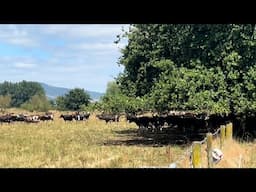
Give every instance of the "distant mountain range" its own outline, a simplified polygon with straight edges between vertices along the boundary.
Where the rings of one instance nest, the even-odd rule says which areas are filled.
[[[64,95],[70,91],[70,89],[66,88],[53,86],[43,83],[39,82],[44,89],[47,97],[50,99],[54,99],[59,96],[63,96]],[[90,96],[92,99],[92,100],[96,101],[99,100],[100,97],[104,95],[104,93],[97,92],[91,91],[86,90],[86,91]]]

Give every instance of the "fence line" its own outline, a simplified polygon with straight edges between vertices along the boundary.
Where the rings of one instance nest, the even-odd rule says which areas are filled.
[[[201,145],[202,145],[207,142],[207,152],[208,168],[212,168],[213,166],[212,147],[212,138],[217,136],[220,132],[220,148],[223,148],[225,139],[226,140],[231,140],[232,138],[233,124],[231,123],[229,123],[225,125],[221,125],[214,133],[207,133],[203,140],[199,141],[194,141],[192,144],[181,157],[169,166],[171,168],[176,168],[179,163],[187,157],[189,157],[190,165],[191,168],[200,168],[202,167],[201,158]]]

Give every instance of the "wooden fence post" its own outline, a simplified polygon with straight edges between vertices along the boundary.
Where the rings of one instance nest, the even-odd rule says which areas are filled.
[[[225,128],[226,130],[225,125],[221,125],[220,134],[220,148],[222,149],[224,144],[225,136],[225,132],[226,134],[225,130]]]
[[[212,133],[207,133],[207,154],[208,164],[208,168],[212,168],[213,166],[212,151]]]
[[[232,137],[233,133],[232,135],[233,129],[233,124],[232,123],[228,123],[226,126],[226,138],[227,140],[231,140],[232,138]]]
[[[193,168],[201,168],[201,143],[199,142],[195,142],[197,141],[193,142],[192,147],[192,162]]]
[[[166,153],[168,157],[168,162],[171,162],[171,147],[168,145],[166,149]]]

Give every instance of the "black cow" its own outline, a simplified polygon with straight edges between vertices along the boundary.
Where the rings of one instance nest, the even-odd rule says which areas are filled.
[[[152,130],[150,131],[154,132],[159,129],[160,129],[160,125],[163,125],[162,119],[159,117],[153,117],[145,116],[137,117],[136,115],[132,114],[127,114],[126,117],[127,121],[130,122],[134,122],[138,126],[140,130]]]
[[[84,117],[87,121],[89,119],[90,115],[90,113],[86,113],[85,115],[84,113]]]
[[[82,115],[78,114],[77,115],[73,115],[74,119],[77,121],[82,121],[87,119],[83,116],[85,115],[80,114]]]
[[[2,122],[9,123],[13,121],[11,116],[9,115],[3,115],[5,116],[0,116],[0,122]]]
[[[143,127],[145,128],[148,127],[150,121],[150,117],[145,116],[141,117],[138,117],[134,115],[127,115],[127,117],[126,115],[127,121],[136,123],[140,128]]]
[[[53,114],[48,114],[44,115],[40,115],[39,117],[39,120],[46,121],[50,120],[53,121]]]
[[[81,121],[89,119],[90,113],[87,113],[83,114],[85,113],[76,112],[74,116],[73,114],[74,119],[78,121]]]
[[[65,115],[61,114],[60,118],[63,118],[65,122],[66,121],[72,121],[74,117],[74,115]]]
[[[112,121],[113,122],[119,122],[120,115],[106,114],[100,114],[102,115],[97,115],[95,116],[101,120],[105,120],[106,124],[107,123]]]
[[[15,121],[20,121],[18,122],[22,121],[25,121],[26,120],[26,116],[22,114],[20,114],[18,115],[12,116],[14,122]]]

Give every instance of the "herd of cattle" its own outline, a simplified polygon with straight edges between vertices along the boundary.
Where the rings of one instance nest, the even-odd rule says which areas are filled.
[[[52,121],[54,120],[54,116],[53,113],[46,113],[43,115],[34,115],[18,114],[10,113],[8,114],[7,114],[0,116],[0,123],[9,123],[17,121],[18,122],[37,123],[41,121]],[[76,113],[69,115],[71,114],[65,115],[61,114],[60,118],[63,118],[64,121],[72,121],[73,119],[79,121],[86,120],[89,118],[90,114],[91,113],[84,113],[76,112]]]
[[[170,136],[181,136],[181,138],[185,138],[187,140],[199,140],[205,137],[207,132],[215,132],[222,125],[232,122],[233,124],[233,135],[240,138],[247,140],[254,140],[256,137],[256,131],[255,127],[256,121],[256,115],[252,116],[247,116],[246,118],[241,114],[234,115],[232,114],[210,114],[202,113],[198,114],[194,113],[178,111],[168,112],[167,114],[148,116],[137,116],[134,114],[127,114],[126,117],[128,122],[132,122],[136,123],[139,128],[139,130],[145,133],[164,133]]]
[[[8,114],[7,114],[0,116],[0,123],[9,123],[17,121],[18,122],[37,123],[41,121],[48,121],[48,120],[52,121],[54,120],[54,116],[53,113],[46,113],[43,115],[34,115],[18,114],[10,113]],[[81,121],[85,121],[89,119],[90,115],[90,113],[88,112],[76,112],[72,114],[61,114],[59,118],[61,118],[65,121],[74,121],[72,120]],[[96,115],[97,118],[101,120],[105,120],[106,123],[119,121],[120,115],[104,114]]]
[[[77,112],[73,114],[64,114],[66,115],[61,114],[60,118],[63,118],[64,121],[74,121],[72,120],[81,121],[88,120],[90,116],[90,113],[88,112]]]
[[[210,130],[216,128],[222,124],[226,123],[227,119],[216,115],[212,116],[208,116],[205,114],[194,115],[196,114],[185,113],[181,114],[175,114],[144,116],[140,116],[133,114],[125,114],[127,121],[131,123],[133,122],[141,129],[146,129],[153,132],[157,132],[169,127],[176,128],[181,130],[188,129],[203,129]],[[30,115],[20,114],[16,115],[12,113],[13,114],[8,114],[0,116],[0,122],[5,122],[10,123],[16,121],[32,122],[49,121],[47,120],[53,121],[54,117],[53,113],[47,113],[43,115]],[[65,121],[72,121],[74,120],[79,121],[83,121],[88,120],[90,116],[90,112],[76,112],[72,114],[61,114],[60,117]],[[104,120],[106,123],[113,122],[119,122],[121,114],[107,114],[103,113],[95,116],[100,120]]]
[[[208,132],[214,132],[222,125],[223,125],[230,121],[227,117],[219,115],[196,114],[183,112],[173,113],[159,115],[149,116],[141,116],[139,117],[133,114],[127,115],[127,121],[136,123],[139,128],[139,131],[143,133],[152,133],[155,135],[159,135],[164,134],[169,136],[167,137],[175,138],[179,140],[196,140],[204,138],[205,134]]]
[[[176,112],[167,114],[144,116],[146,115],[141,116],[134,114],[123,114],[126,118],[127,122],[134,123],[138,126],[139,133],[163,133],[171,135],[182,135],[182,137],[190,138],[197,137],[203,135],[208,132],[213,132],[217,130],[220,126],[229,122],[233,122],[234,127],[234,131],[244,131],[245,126],[251,132],[255,131],[254,126],[256,122],[255,118],[250,119],[243,123],[239,118],[216,114],[212,115],[204,114],[196,114],[185,112]],[[31,123],[37,123],[41,121],[53,121],[54,117],[53,113],[48,113],[41,115],[8,114],[0,116],[0,123],[9,123],[17,121],[21,121]],[[61,114],[59,118],[63,118],[64,121],[84,121],[88,120],[90,116],[90,112],[77,112],[72,114]],[[100,120],[104,120],[106,123],[113,122],[118,122],[122,114],[107,114],[103,113],[95,116]]]
[[[17,121],[18,122],[19,122],[36,123],[42,121],[54,120],[53,119],[53,114],[51,113],[47,113],[43,115],[34,115],[18,114],[11,113],[9,114],[8,114],[0,116],[0,123],[9,123]]]

